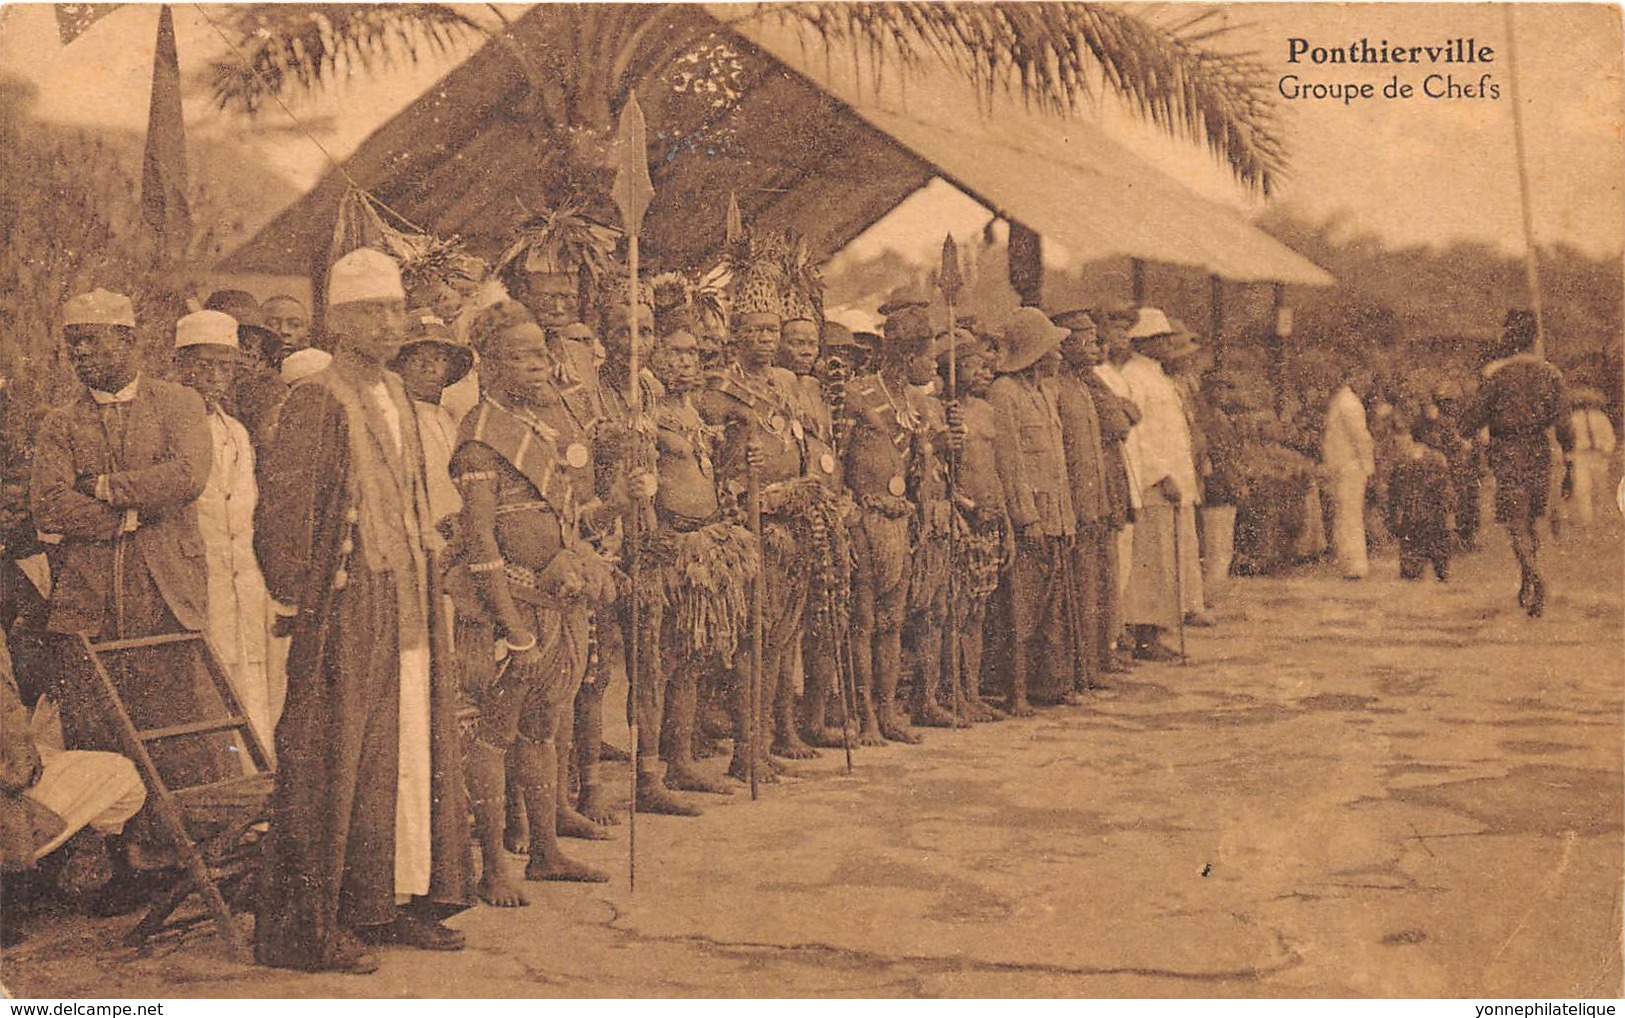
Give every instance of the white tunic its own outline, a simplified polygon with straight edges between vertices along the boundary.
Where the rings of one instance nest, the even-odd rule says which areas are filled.
[[[1121,374],[1141,412],[1141,419],[1130,431],[1131,447],[1136,460],[1137,482],[1142,490],[1155,486],[1162,478],[1171,478],[1180,490],[1180,505],[1195,505],[1198,490],[1187,417],[1178,390],[1155,360],[1136,353],[1121,367]]]
[[[205,488],[196,503],[199,531],[204,543],[207,572],[208,638],[251,723],[269,750],[286,691],[286,675],[273,675],[270,650],[271,603],[253,548],[253,521],[257,499],[254,450],[245,427],[234,418],[216,409],[208,417],[213,447],[213,463]]]
[[[1324,423],[1322,443],[1322,465],[1335,474],[1346,470],[1368,477],[1374,472],[1374,457],[1373,440],[1367,425],[1366,411],[1358,396],[1347,385],[1340,387],[1329,402]]]

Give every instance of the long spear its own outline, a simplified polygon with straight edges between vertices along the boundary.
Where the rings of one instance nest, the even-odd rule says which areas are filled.
[[[954,524],[958,511],[956,487],[959,455],[950,446],[948,475],[949,515],[948,622],[950,631],[948,640],[949,670],[956,714],[961,722],[965,721],[966,712],[959,665],[959,634],[955,609],[957,602],[957,528]],[[949,232],[943,242],[938,282],[946,306],[947,324],[950,405],[957,408],[959,396],[957,381],[957,345],[955,305],[963,285],[956,242]]]
[[[625,528],[630,564],[630,620],[627,659],[628,690],[626,707],[631,755],[628,856],[629,888],[635,891],[637,789],[640,733],[637,715],[637,687],[640,680],[640,622],[639,611],[640,573],[639,534],[642,510],[630,488],[641,439],[641,394],[639,352],[639,243],[642,221],[655,191],[648,171],[645,118],[634,91],[622,111],[617,126],[617,169],[612,191],[628,241],[628,319],[629,333],[628,398],[633,433],[626,460],[628,490],[634,500]]]

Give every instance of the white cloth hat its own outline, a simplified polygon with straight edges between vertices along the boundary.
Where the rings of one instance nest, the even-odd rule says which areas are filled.
[[[339,259],[330,270],[327,298],[329,306],[372,300],[406,299],[399,264],[389,256],[372,248],[358,248]]]
[[[239,349],[238,324],[236,319],[222,311],[204,310],[186,315],[177,321],[175,333],[177,350],[199,345],[214,345]]]
[[[1172,325],[1164,312],[1156,308],[1146,307],[1139,310],[1137,319],[1125,338],[1132,340],[1167,334],[1175,331]]]
[[[98,288],[90,292],[73,297],[63,304],[62,325],[113,325],[134,328],[136,324],[133,305],[129,297]]]
[[[325,351],[315,348],[305,348],[292,353],[283,359],[280,370],[280,377],[283,382],[290,385],[323,371],[332,364],[332,355]]]

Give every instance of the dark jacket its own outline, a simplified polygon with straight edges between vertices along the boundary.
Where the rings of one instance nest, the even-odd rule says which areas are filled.
[[[1113,528],[1122,524],[1122,506],[1112,504],[1112,492],[1107,477],[1108,467],[1095,400],[1087,384],[1074,374],[1065,371],[1053,381],[1067,467],[1073,511],[1080,526],[1104,524]]]
[[[1057,537],[1074,535],[1076,526],[1059,419],[1050,398],[1028,377],[1005,374],[997,378],[989,389],[988,402],[993,406],[998,427],[995,445],[998,455],[997,464],[1006,495],[1006,502],[1012,525],[1024,536],[1033,528],[1032,536]]]
[[[32,467],[31,504],[36,525],[43,533],[63,535],[51,559],[54,582],[48,629],[59,634],[101,631],[113,575],[113,540],[130,508],[138,514],[138,529],[124,537],[137,553],[128,560],[143,563],[176,619],[186,629],[201,630],[206,622],[206,565],[194,506],[212,467],[212,444],[203,401],[190,388],[142,375],[134,399],[111,409],[99,406],[86,388],[75,400],[50,412],[38,430]],[[107,503],[92,496],[96,476],[108,474],[111,499]]]
[[[1478,392],[1468,402],[1462,416],[1461,430],[1465,435],[1477,432],[1481,427],[1489,430],[1492,442],[1544,442],[1545,428],[1555,428],[1560,445],[1565,449],[1572,448],[1573,440],[1564,403],[1562,374],[1556,367],[1531,355],[1518,355],[1488,366]]]

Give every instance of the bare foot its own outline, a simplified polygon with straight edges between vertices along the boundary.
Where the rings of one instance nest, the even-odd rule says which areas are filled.
[[[810,745],[820,748],[838,749],[843,748],[843,735],[841,726],[826,726],[821,728],[808,731],[804,737]]]
[[[610,882],[608,874],[581,863],[576,862],[560,854],[551,859],[547,859],[533,856],[525,867],[525,880],[530,881],[542,881],[604,883]]]
[[[897,721],[893,721],[889,723],[883,721],[880,727],[880,734],[888,741],[911,745],[921,744],[922,738]]]
[[[528,855],[530,846],[528,824],[522,824],[518,827],[510,826],[506,827],[503,834],[503,845],[508,852],[517,855]]]
[[[914,712],[913,719],[914,723],[922,726],[943,728],[958,727],[957,719],[934,700],[926,699]]]
[[[556,827],[558,836],[587,840],[601,841],[610,839],[610,833],[579,812],[566,808],[560,808]]]
[[[599,760],[605,762],[629,762],[629,757],[627,751],[620,748],[605,740],[600,743]]]
[[[758,761],[757,774],[757,784],[776,784],[779,780],[778,774],[773,767],[769,758],[765,756]],[[740,754],[736,754],[731,761],[726,775],[739,781],[748,783],[749,775],[744,756]]]
[[[813,748],[805,743],[798,734],[792,732],[774,740],[770,754],[787,759],[800,760],[817,758],[820,754]]]
[[[529,906],[530,902],[520,886],[513,881],[506,872],[495,872],[482,875],[477,887],[477,892],[480,899],[490,905],[502,908],[513,908]]]
[[[1000,722],[1008,719],[1009,715],[1003,711],[977,696],[972,702],[970,709],[973,719],[978,722]]]
[[[1010,702],[1006,709],[1007,715],[1011,717],[1030,717],[1035,716],[1036,710],[1024,699]]]
[[[712,779],[692,768],[669,765],[664,780],[667,788],[680,791],[699,792],[720,795],[733,795],[733,788],[722,781]]]
[[[640,813],[690,817],[701,815],[701,810],[673,796],[658,782],[652,778],[639,779],[636,791],[636,809]]]
[[[857,736],[857,744],[866,747],[878,747],[886,745],[886,741],[881,732],[877,723],[866,723]]]
[[[604,801],[601,786],[596,786],[585,790],[577,804],[577,811],[591,822],[600,826],[615,826],[619,824],[619,817]]]

